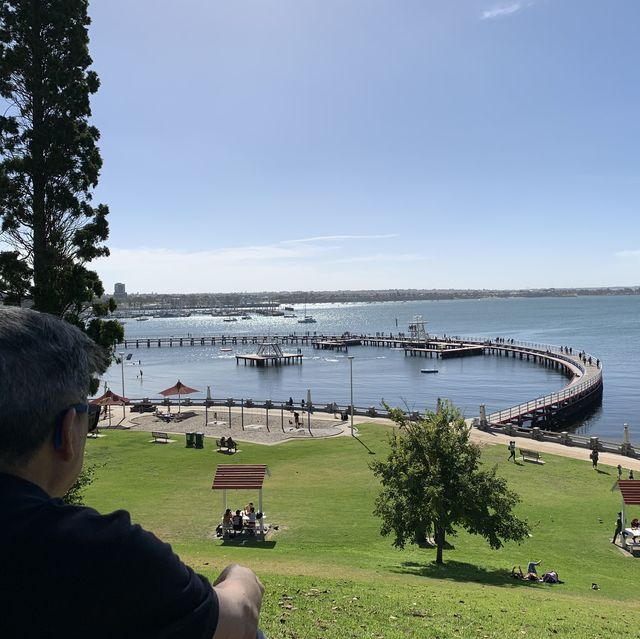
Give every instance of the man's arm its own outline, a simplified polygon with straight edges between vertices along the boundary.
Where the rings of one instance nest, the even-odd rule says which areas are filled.
[[[255,574],[249,569],[236,564],[232,564],[224,569],[214,583],[213,587],[218,598],[219,607],[218,624],[212,639],[256,639],[259,614],[264,592],[264,588]]]

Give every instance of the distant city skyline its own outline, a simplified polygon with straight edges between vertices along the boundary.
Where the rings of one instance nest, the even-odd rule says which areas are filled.
[[[102,85],[94,99],[92,123],[100,129],[104,167],[94,201],[110,205],[111,257],[92,263],[110,292],[116,282],[126,282],[128,292],[203,292],[412,288],[515,288],[632,286],[640,284],[639,139],[640,88],[637,82],[637,34],[640,6],[631,0],[621,0],[613,7],[589,0],[523,0],[518,2],[409,0],[403,2],[263,0],[259,3],[226,3],[197,0],[179,4],[146,0],[97,2],[91,2],[90,50]]]

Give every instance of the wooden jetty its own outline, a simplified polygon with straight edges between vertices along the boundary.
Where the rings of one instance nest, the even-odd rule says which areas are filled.
[[[303,354],[299,353],[295,354],[288,353],[284,353],[278,344],[274,342],[270,342],[261,344],[256,354],[250,354],[236,355],[236,362],[238,365],[241,361],[246,365],[262,367],[295,364],[302,363]]]
[[[467,345],[463,345],[455,347],[445,348],[437,347],[404,347],[405,356],[414,356],[434,357],[442,359],[456,357],[461,357],[484,354],[484,348],[481,346]]]
[[[349,346],[361,345],[361,340],[357,338],[353,338],[337,339],[333,338],[331,339],[317,339],[312,342],[313,348],[317,349],[326,350],[347,351]]]

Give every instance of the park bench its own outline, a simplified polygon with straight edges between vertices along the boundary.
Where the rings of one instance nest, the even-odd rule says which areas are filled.
[[[152,431],[151,435],[154,438],[154,442],[169,443],[170,439],[168,433],[164,432]]]
[[[523,461],[528,461],[526,460],[533,461],[537,463],[542,462],[541,456],[539,452],[527,449],[520,448],[519,450],[522,457]]]
[[[228,446],[225,439],[225,444],[223,447],[221,439],[217,439],[216,442],[216,446],[220,449],[226,449],[227,452],[237,452],[237,446],[235,442],[233,442],[233,446],[231,447]]]

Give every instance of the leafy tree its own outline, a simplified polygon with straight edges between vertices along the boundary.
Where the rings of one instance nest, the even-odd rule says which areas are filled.
[[[62,498],[65,503],[73,505],[84,505],[83,494],[86,487],[92,484],[95,476],[97,465],[93,464],[83,468],[75,482]]]
[[[99,131],[87,122],[91,113],[89,97],[99,88],[98,76],[89,67],[92,62],[88,49],[88,0],[0,0],[0,240],[12,250],[0,253],[0,293],[7,303],[19,303],[26,297],[32,298],[35,309],[57,315],[81,326],[111,312],[107,305],[93,303],[105,293],[98,275],[85,266],[95,258],[110,254],[104,243],[108,237],[107,205],[92,206],[92,189],[96,186],[102,162],[97,145]],[[117,324],[102,329],[94,323],[91,329],[95,335],[112,338],[118,331]]]
[[[471,533],[482,535],[493,549],[500,548],[506,540],[522,541],[528,535],[528,525],[513,514],[513,509],[519,501],[517,494],[508,488],[506,480],[497,475],[496,467],[489,469],[481,467],[480,448],[469,440],[469,429],[459,411],[447,400],[438,412],[427,411],[422,419],[414,423],[408,420],[402,411],[394,408],[390,414],[399,427],[390,437],[390,452],[387,460],[374,462],[369,466],[381,481],[382,489],[376,500],[374,514],[382,519],[381,532],[384,536],[394,533],[394,546],[403,548],[407,542],[418,543],[427,531],[433,531],[437,552],[436,563],[442,564],[446,536],[455,536],[457,525]]]

